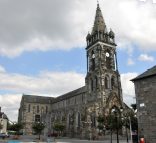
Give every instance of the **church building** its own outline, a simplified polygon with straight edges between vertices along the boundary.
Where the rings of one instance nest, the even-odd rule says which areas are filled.
[[[65,131],[66,135],[71,136],[87,136],[87,132],[96,132],[98,125],[97,120],[98,116],[108,116],[114,107],[119,109],[125,105],[123,102],[121,85],[120,76],[118,69],[117,55],[116,50],[115,35],[113,31],[111,30],[108,31],[99,4],[97,4],[95,19],[92,31],[86,36],[86,41],[87,45],[85,51],[86,49],[87,61],[87,72],[85,80],[85,86],[55,98],[51,97],[37,97],[41,103],[37,102],[31,99],[31,95],[29,95],[30,100],[24,100],[27,95],[23,95],[22,100],[22,105],[19,110],[19,122],[25,123],[25,130],[25,134],[32,134],[32,124],[36,121],[35,117],[37,117],[39,121],[43,120],[46,124],[46,128],[45,130],[46,134],[53,131],[53,127],[56,122],[60,122],[65,125]],[[42,106],[44,106],[44,119],[43,117],[41,111]],[[49,109],[46,113],[46,106]],[[29,125],[25,122],[29,121]],[[35,99],[33,95],[32,99]],[[29,111],[29,115],[26,115]],[[28,117],[32,115],[34,117]],[[29,109],[32,107],[33,110]],[[35,111],[38,109],[38,112]]]

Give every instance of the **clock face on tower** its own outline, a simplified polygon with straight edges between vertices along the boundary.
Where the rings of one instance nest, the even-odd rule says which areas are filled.
[[[110,57],[110,55],[107,51],[106,56],[106,57]]]
[[[92,58],[94,59],[95,58],[95,54],[92,54]]]

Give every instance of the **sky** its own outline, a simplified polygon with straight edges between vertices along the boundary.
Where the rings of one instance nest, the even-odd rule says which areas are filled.
[[[0,105],[11,121],[17,121],[18,111],[22,94],[29,94],[55,97],[85,85],[86,67],[86,36],[92,29],[97,4],[97,0],[26,0],[16,0],[12,1],[6,0],[0,0]],[[99,0],[100,5],[107,28],[112,29],[115,33],[117,46],[117,50],[119,71],[121,75],[121,80],[124,102],[129,105],[135,102],[135,96],[134,85],[130,80],[155,65],[156,65],[156,12],[156,0]]]

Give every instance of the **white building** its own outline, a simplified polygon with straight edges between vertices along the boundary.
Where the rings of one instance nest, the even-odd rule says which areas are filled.
[[[1,106],[0,108],[0,125],[2,125],[2,128],[0,128],[0,133],[7,133],[7,123],[8,119],[6,115],[5,116],[4,112],[1,112]]]

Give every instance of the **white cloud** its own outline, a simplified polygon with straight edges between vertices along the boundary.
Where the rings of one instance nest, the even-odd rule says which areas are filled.
[[[29,94],[49,94],[53,96],[59,95],[61,94],[69,91],[80,87],[84,85],[84,76],[85,75],[74,72],[43,72],[36,76],[27,76],[19,74],[12,74],[4,73],[0,73],[0,80],[1,78],[0,86],[0,90],[10,90],[8,91],[23,93],[23,92]]]
[[[5,90],[5,94],[0,94],[0,105],[3,109],[3,110],[8,116],[12,121],[17,121],[19,105],[20,105],[21,95],[22,93],[29,94],[45,96],[49,96],[54,97],[65,93],[81,87],[82,86],[84,86],[85,76],[81,74],[74,72],[47,72],[45,71],[36,76],[29,76],[18,74],[10,74],[6,72],[0,72],[0,80],[1,78],[0,87],[0,93],[4,91]],[[7,95],[6,93],[7,91],[8,93]],[[9,93],[14,93],[12,94]]]
[[[0,65],[0,73],[4,73],[5,72],[5,68],[4,67]]]
[[[21,97],[21,93],[30,94],[40,95],[45,96],[51,96],[51,97],[60,95],[78,88],[84,85],[84,80],[85,76],[84,75],[73,72],[65,72],[67,73],[59,72],[43,72],[38,75],[39,76],[33,77],[16,74],[0,73],[0,79],[5,79],[0,82],[0,91],[7,90],[12,92],[16,92],[13,94],[0,94],[0,104],[2,107],[2,109],[8,116],[12,121],[16,121],[18,116],[18,111],[20,103]],[[135,96],[134,87],[133,83],[129,80],[137,76],[137,73],[124,73],[126,74],[121,74],[121,80],[123,92],[123,97],[125,102],[129,105],[133,102],[133,97]]]
[[[0,104],[2,108],[2,112],[4,112],[8,117],[11,121],[17,121],[18,115],[18,110],[20,106],[20,104],[21,96],[23,95],[19,94],[10,94],[2,95],[1,93],[0,98]]]
[[[0,1],[0,19],[1,23],[0,28],[0,55],[4,55],[10,57],[14,57],[19,55],[25,51],[32,51],[39,50],[43,51],[57,49],[61,49],[68,50],[75,47],[80,47],[85,46],[85,37],[88,31],[90,31],[93,24],[96,6],[96,1],[84,0],[47,0],[46,2],[41,0],[29,0],[25,1],[15,0],[11,2],[9,1]],[[118,1],[114,0],[104,1],[100,0],[100,4],[107,26],[112,28],[115,32],[117,37],[117,43],[123,43],[130,47],[134,44],[138,45],[141,49],[146,50],[156,50],[155,48],[156,40],[152,37],[156,37],[156,31],[155,27],[156,23],[156,9],[152,3],[143,3],[138,0],[122,0]]]
[[[143,61],[152,62],[155,60],[154,57],[150,56],[146,54],[141,54],[138,58],[139,61]]]
[[[135,64],[135,63],[132,58],[128,58],[127,64],[130,65],[130,66]]]
[[[134,101],[135,94],[134,85],[132,81],[129,81],[134,78],[139,74],[135,73],[124,73],[122,74],[121,75],[121,83],[122,87],[123,95],[124,102],[128,104],[129,105],[133,103]]]

